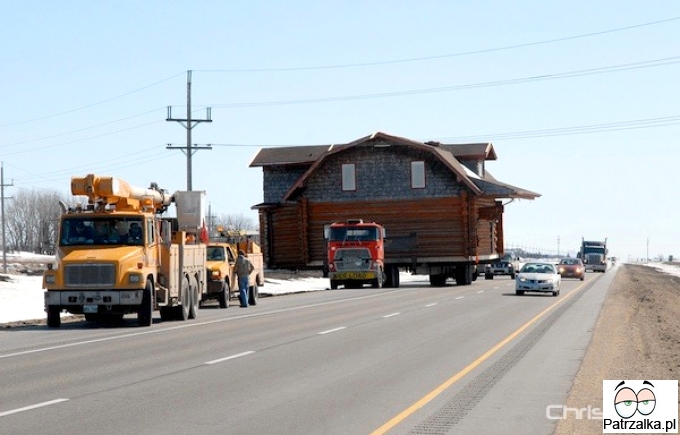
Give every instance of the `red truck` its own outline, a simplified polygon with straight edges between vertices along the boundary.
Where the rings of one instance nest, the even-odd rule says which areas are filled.
[[[360,288],[366,283],[370,283],[375,288],[381,288],[385,280],[384,247],[385,231],[383,226],[374,222],[365,222],[359,218],[343,222],[334,222],[326,229],[328,273],[331,289],[337,289],[340,284],[347,288]]]

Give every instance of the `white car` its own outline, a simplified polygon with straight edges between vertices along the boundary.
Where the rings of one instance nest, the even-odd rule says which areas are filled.
[[[526,292],[551,292],[553,296],[558,296],[560,292],[561,282],[561,277],[554,264],[545,262],[529,262],[524,265],[516,276],[516,295],[522,295]]]

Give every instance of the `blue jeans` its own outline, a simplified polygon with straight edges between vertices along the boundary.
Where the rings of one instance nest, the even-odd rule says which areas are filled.
[[[241,307],[248,307],[248,290],[249,276],[244,276],[242,277],[238,277],[239,295]]]

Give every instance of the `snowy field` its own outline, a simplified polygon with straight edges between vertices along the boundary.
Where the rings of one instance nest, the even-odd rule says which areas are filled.
[[[50,261],[52,257],[23,254],[19,256],[7,254],[8,274],[0,274],[3,279],[0,283],[0,324],[5,323],[45,318],[43,299],[42,276],[26,275],[18,273],[19,270],[30,269],[30,262]],[[329,280],[325,278],[303,278],[287,280],[270,279],[265,277],[265,285],[260,290],[261,296],[269,296],[312,291],[329,291]],[[654,267],[663,272],[680,276],[680,267],[658,263],[650,263],[649,267]],[[401,282],[418,282],[429,283],[427,276],[414,276],[402,273],[400,277]]]

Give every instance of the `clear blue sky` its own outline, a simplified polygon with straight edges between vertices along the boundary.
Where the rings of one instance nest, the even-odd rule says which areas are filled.
[[[611,254],[626,259],[663,254],[680,256],[678,165],[680,161],[680,1],[481,1],[475,2],[427,1],[58,1],[29,2],[3,2],[0,26],[3,42],[0,46],[0,159],[3,163],[7,197],[18,189],[51,189],[68,194],[71,176],[92,173],[117,176],[143,188],[153,181],[170,191],[186,189],[186,156],[179,150],[166,150],[166,144],[186,145],[186,130],[178,123],[165,121],[168,105],[173,107],[173,117],[186,117],[187,70],[192,70],[193,117],[204,118],[211,106],[213,123],[201,123],[192,130],[194,144],[213,144],[213,148],[193,154],[193,189],[204,189],[213,214],[242,214],[257,217],[250,207],[262,201],[262,173],[248,165],[261,146],[307,145],[345,143],[378,131],[417,140],[439,140],[447,143],[492,142],[499,158],[486,167],[499,180],[543,194],[538,200],[514,202],[505,208],[506,243],[560,253],[574,252],[583,236],[589,239],[609,238]]]

